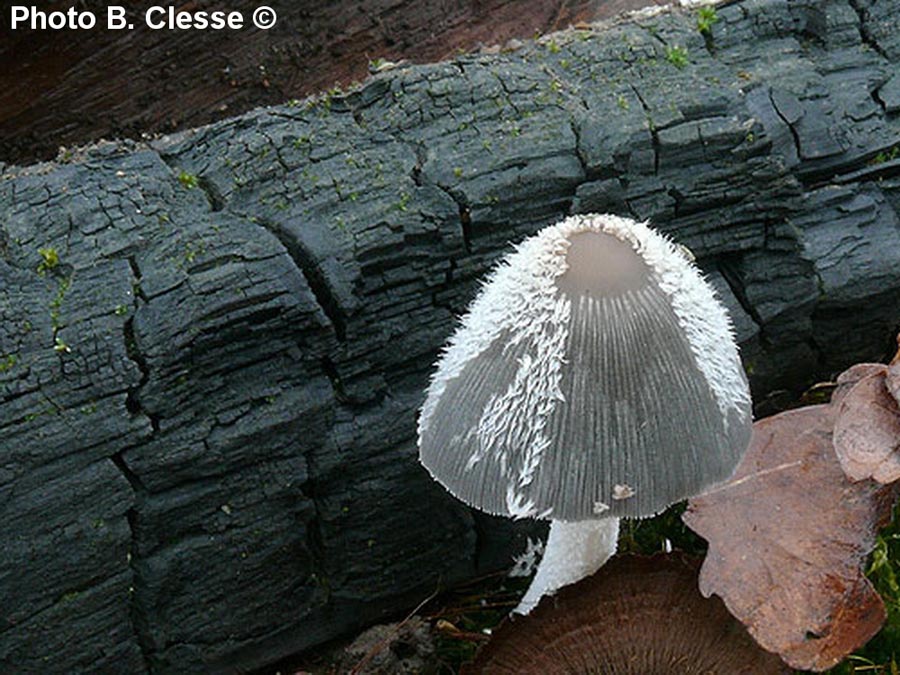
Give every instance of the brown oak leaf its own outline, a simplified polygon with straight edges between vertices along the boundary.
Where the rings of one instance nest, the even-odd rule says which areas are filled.
[[[877,633],[886,617],[883,603],[863,573],[863,565],[874,544],[877,530],[889,520],[897,489],[870,481],[853,482],[844,475],[834,450],[832,431],[842,396],[850,396],[845,389],[834,404],[808,407],[785,412],[755,423],[750,447],[731,480],[690,501],[683,520],[710,543],[700,576],[701,593],[721,596],[730,612],[742,622],[762,647],[779,654],[794,668],[820,671],[830,668]]]
[[[888,366],[876,364],[859,364],[872,367],[870,373],[852,385],[840,399],[833,402],[838,411],[834,429],[834,445],[837,456],[844,471],[851,480],[857,481],[871,478],[881,483],[891,483],[900,479],[900,407],[888,384]]]
[[[897,356],[889,367],[886,377],[886,385],[889,391],[897,403],[900,404],[900,351]]]

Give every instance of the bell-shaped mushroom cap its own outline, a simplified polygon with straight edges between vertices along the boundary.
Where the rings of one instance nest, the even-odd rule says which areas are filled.
[[[462,667],[463,674],[542,674],[546,673],[640,675],[679,673],[683,675],[717,673],[757,675],[770,675],[793,672],[775,655],[760,648],[716,596],[705,600],[697,589],[697,563],[677,554],[650,557],[624,556],[614,559],[594,575],[560,591],[556,596],[546,597],[530,615],[506,620],[470,665]]]
[[[644,224],[609,215],[571,217],[523,242],[490,276],[441,357],[419,418],[419,450],[422,463],[449,491],[467,503],[493,514],[575,521],[606,516],[647,517],[730,476],[748,444],[751,427],[750,397],[727,313],[695,267],[676,246]]]

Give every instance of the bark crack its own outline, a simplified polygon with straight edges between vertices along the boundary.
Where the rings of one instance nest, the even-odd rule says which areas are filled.
[[[870,47],[882,57],[888,60],[888,56],[885,50],[878,42],[869,29],[868,24],[869,13],[867,8],[858,0],[849,0],[850,7],[855,11],[859,18],[859,31],[862,42],[866,45]]]
[[[639,101],[644,111],[648,125],[648,129],[651,135],[651,140],[654,157],[654,175],[659,175],[660,151],[659,152],[660,144],[658,132],[652,117],[650,108],[638,89],[632,83],[631,88]]]
[[[790,132],[794,143],[798,161],[802,161],[801,143],[799,135],[796,129],[785,114],[780,110],[771,87],[768,92],[768,97],[773,109],[781,121],[786,125]]]
[[[134,503],[126,514],[131,536],[128,559],[132,575],[132,584],[129,590],[129,614],[133,632],[147,672],[152,672],[150,655],[152,651],[152,643],[147,616],[137,599],[136,589],[143,583],[143,577],[137,565],[138,549],[138,513],[146,498],[148,491],[138,475],[126,463],[124,455],[133,446],[128,446],[109,458],[129,484],[134,495]],[[123,327],[123,336],[127,358],[136,364],[141,374],[138,384],[128,388],[125,403],[127,411],[132,415],[142,415],[150,421],[152,435],[160,431],[160,417],[145,409],[140,400],[140,392],[149,379],[150,371],[146,358],[140,349],[134,328],[134,313],[125,320]],[[148,301],[141,287],[141,271],[134,256],[128,258],[129,266],[132,272],[133,306],[135,312]]]
[[[331,323],[338,341],[342,342],[346,341],[346,331],[347,319],[331,286],[325,275],[313,256],[296,236],[277,222],[257,218],[256,223],[273,234],[285,248],[288,254],[302,274],[321,308]]]

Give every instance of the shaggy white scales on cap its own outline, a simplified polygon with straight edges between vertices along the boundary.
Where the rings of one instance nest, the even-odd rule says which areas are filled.
[[[419,418],[419,458],[435,479],[462,501],[492,514],[553,519],[544,561],[523,604],[537,601],[540,595],[592,573],[614,552],[619,517],[647,517],[730,476],[748,445],[751,427],[750,396],[727,313],[696,268],[676,246],[644,224],[609,215],[573,216],[528,238],[492,272],[441,357]],[[572,563],[572,569],[549,568],[551,561],[561,557]],[[602,541],[607,550],[576,551],[597,546]]]

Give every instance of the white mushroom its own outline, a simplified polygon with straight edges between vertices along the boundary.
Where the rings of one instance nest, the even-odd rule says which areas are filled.
[[[552,519],[545,556],[518,612],[526,613],[544,595],[594,572],[615,552],[619,517],[647,517],[730,476],[747,446],[751,427],[750,397],[727,313],[694,265],[671,242],[642,223],[608,215],[573,216],[527,239],[492,272],[440,358],[419,418],[419,457],[432,476],[462,501],[492,514]]]

